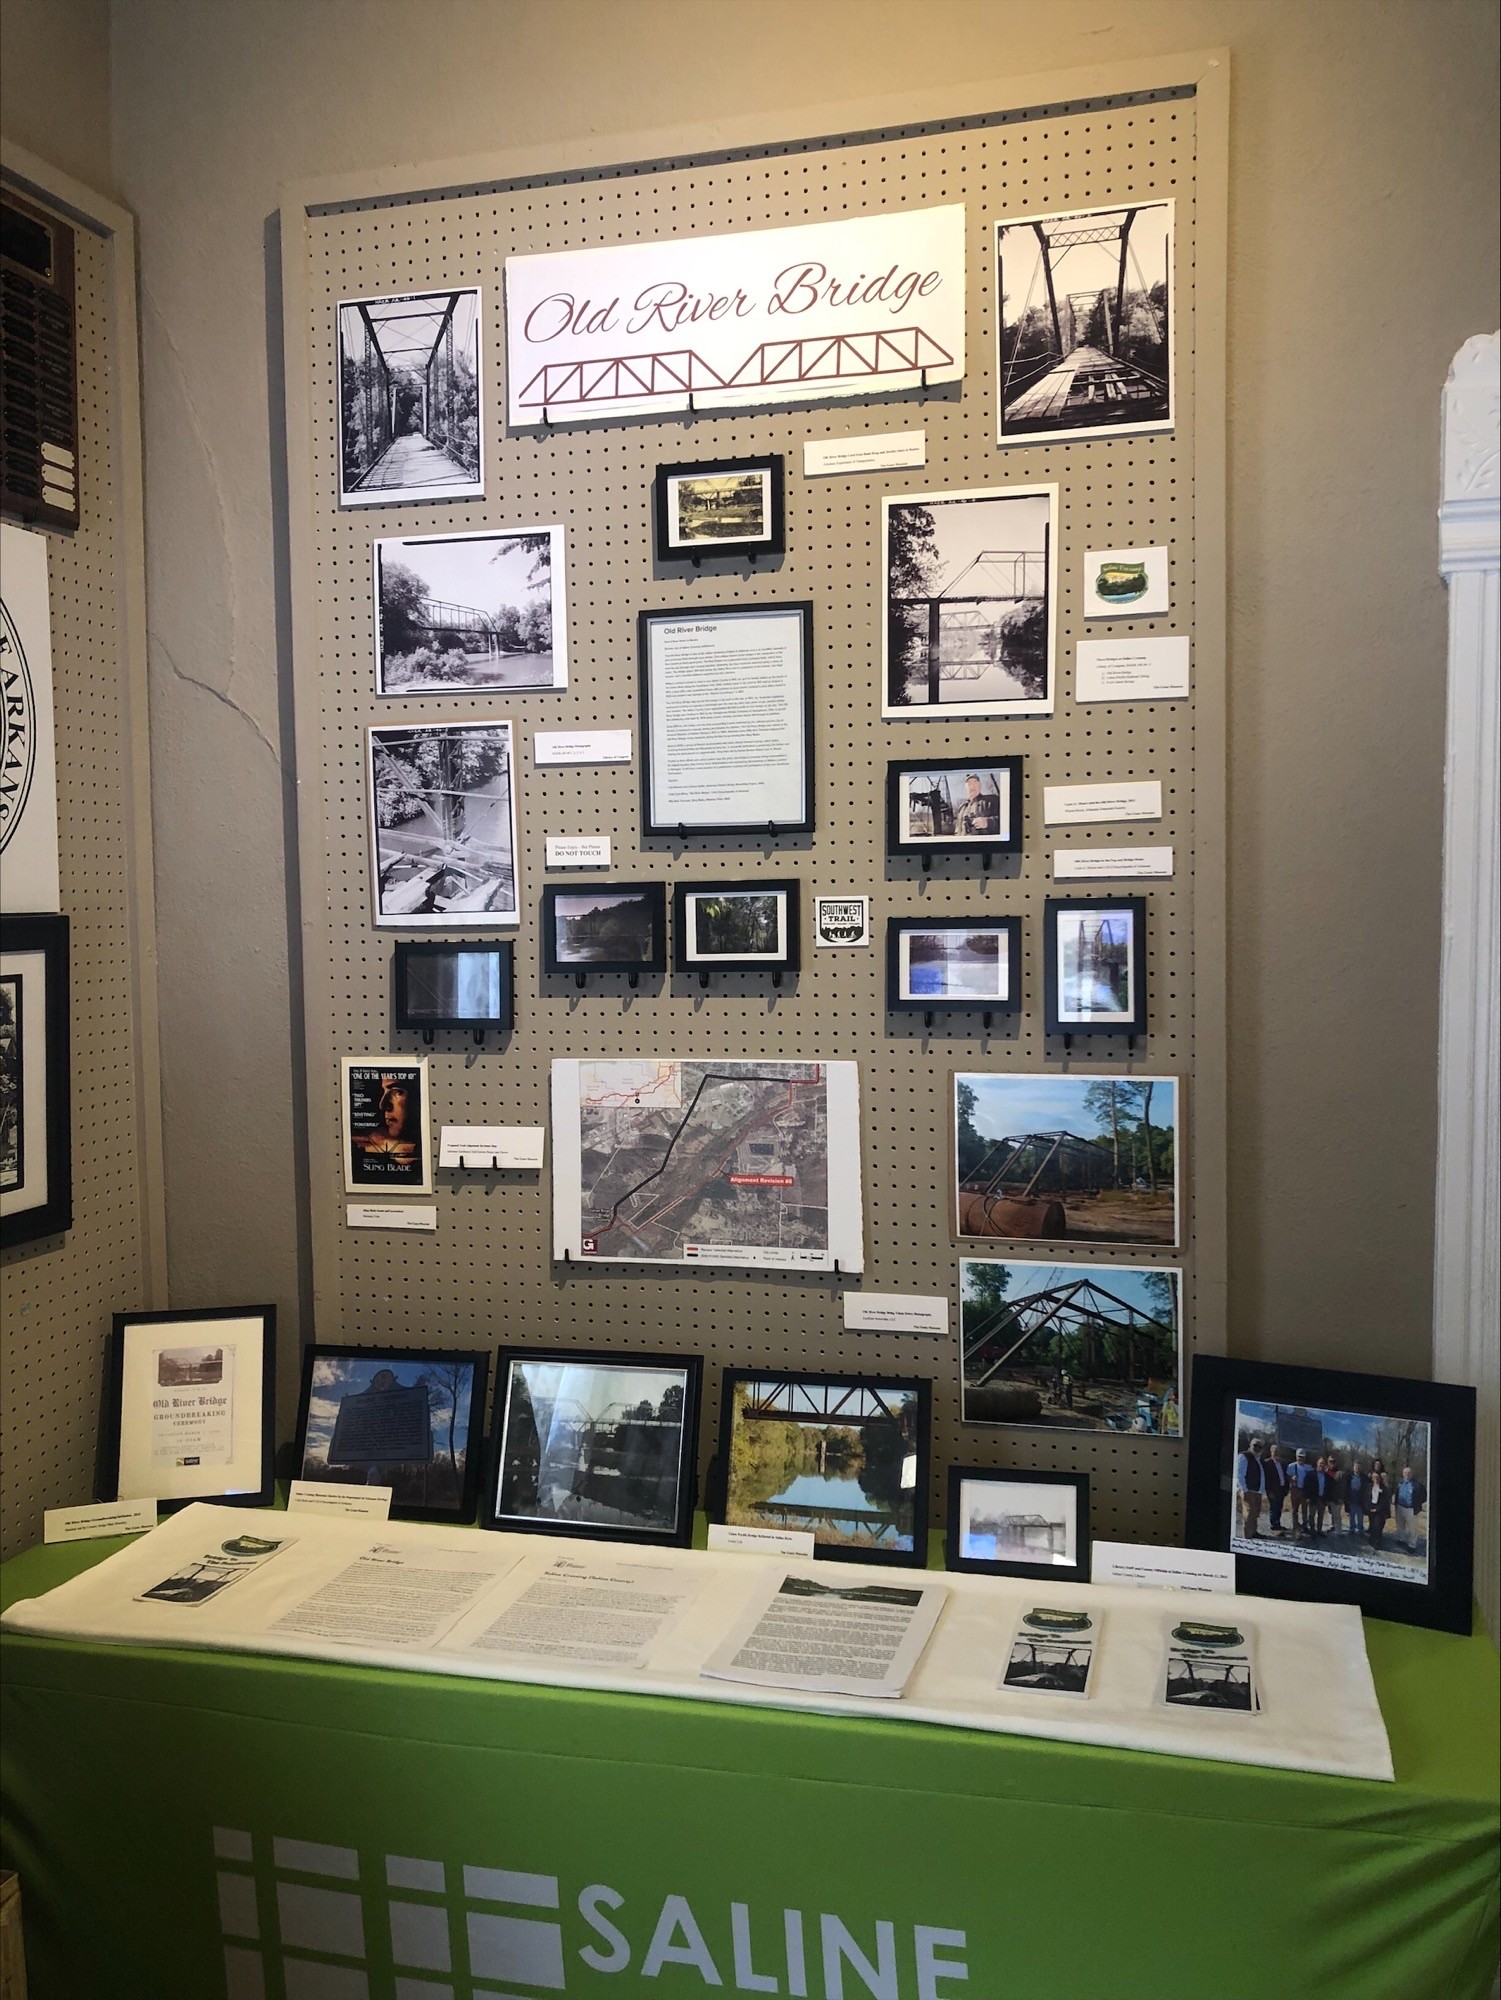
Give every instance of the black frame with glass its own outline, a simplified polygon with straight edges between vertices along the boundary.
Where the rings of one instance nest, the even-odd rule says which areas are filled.
[[[800,884],[796,878],[772,880],[753,879],[677,882],[673,888],[674,968],[682,974],[696,974],[705,987],[714,971],[764,970],[772,973],[773,985],[780,985],[783,975],[800,970]],[[690,897],[741,896],[774,894],[784,899],[784,952],[780,955],[751,953],[718,955],[706,958],[692,956],[691,918],[687,902]]]
[[[396,942],[393,961],[393,1010],[396,1029],[420,1031],[429,1042],[437,1029],[468,1029],[480,1037],[488,1030],[503,1032],[513,1027],[513,945],[510,941],[449,943],[423,942]],[[496,967],[497,1005],[493,1013],[431,1009],[414,1000],[414,972],[420,976],[421,967],[445,960],[493,960]]]
[[[985,1016],[1019,1014],[1021,1006],[1021,917],[1013,916],[992,917],[978,914],[970,916],[946,917],[892,917],[887,920],[886,1008],[888,1012],[930,1014],[940,1011],[982,1012]],[[937,994],[907,997],[902,994],[900,939],[904,934],[939,931],[1004,933],[1007,939],[1008,991],[1006,998]]]
[[[204,1322],[258,1319],[261,1323],[261,1362],[259,1434],[259,1480],[256,1489],[238,1492],[213,1491],[212,1486],[200,1493],[157,1500],[159,1513],[168,1514],[201,1500],[217,1505],[252,1507],[270,1505],[274,1496],[274,1448],[276,1307],[268,1303],[163,1311],[116,1312],[108,1351],[95,1484],[95,1500],[106,1502],[119,1500],[121,1441],[125,1417],[123,1397],[127,1331],[142,1326],[186,1326]]]
[[[1045,1470],[998,1469],[991,1467],[951,1467],[948,1472],[945,1565],[951,1571],[970,1574],[1013,1577],[1049,1583],[1089,1583],[1091,1571],[1090,1485],[1088,1474]],[[1067,1487],[1075,1493],[1074,1562],[1067,1564],[963,1555],[963,1487],[967,1485]]]
[[[697,1444],[702,1393],[703,1357],[683,1354],[608,1352],[540,1345],[536,1347],[503,1347],[497,1352],[490,1441],[479,1520],[482,1529],[601,1540],[621,1544],[686,1547],[691,1545],[697,1496]],[[621,1528],[578,1520],[550,1518],[502,1509],[501,1483],[506,1471],[506,1443],[513,1368],[529,1363],[637,1374],[657,1372],[683,1378],[683,1403],[677,1457],[676,1503],[672,1525],[659,1531],[642,1527]]]
[[[639,706],[641,729],[640,788],[641,827],[644,837],[685,837],[689,832],[736,835],[780,834],[812,831],[814,824],[813,678],[813,601],[725,604],[643,611],[638,614]],[[752,817],[730,821],[686,816],[658,816],[653,804],[653,720],[651,643],[653,627],[691,622],[700,625],[755,619],[774,614],[796,614],[800,623],[801,657],[801,755],[799,772],[802,808],[798,817],[778,819]]]
[[[784,459],[778,454],[658,466],[652,491],[656,554],[658,562],[697,562],[718,557],[755,557],[785,553]],[[709,478],[757,472],[767,474],[767,535],[752,537],[713,537],[700,542],[672,542],[672,482],[676,479]]]
[[[1252,1595],[1353,1604],[1372,1617],[1464,1634],[1472,1631],[1476,1394],[1472,1387],[1199,1354],[1193,1357],[1186,1495],[1186,1539],[1188,1546],[1223,1552],[1231,1550],[1236,1455],[1235,1418],[1240,1401],[1270,1403],[1293,1412],[1315,1410],[1427,1425],[1432,1458],[1425,1502],[1428,1580],[1410,1582],[1323,1564],[1303,1562],[1283,1554],[1253,1555],[1235,1550],[1237,1590]]]
[[[0,949],[6,957],[38,956],[42,967],[41,1047],[38,1051],[24,1017],[12,1025],[14,1057],[18,1065],[22,1099],[16,1135],[23,1197],[25,1189],[25,1139],[24,1104],[27,1093],[39,1088],[45,1101],[42,1128],[46,1190],[46,1199],[0,1217],[0,1247],[8,1248],[69,1230],[73,1223],[72,1188],[69,944],[69,919],[57,914],[5,915]],[[25,971],[12,975],[25,982]]]
[[[304,1352],[294,1447],[294,1479],[308,1479],[306,1447],[314,1373],[318,1360],[352,1360],[402,1364],[467,1366],[471,1369],[469,1419],[466,1441],[466,1462],[458,1500],[451,1506],[428,1506],[392,1499],[388,1519],[467,1524],[475,1519],[481,1464],[485,1461],[485,1401],[488,1384],[489,1354],[481,1350],[439,1350],[312,1344]],[[408,1460],[384,1460],[371,1463],[412,1463]]]
[[[925,866],[935,857],[950,854],[984,857],[988,868],[990,856],[1020,854],[1022,847],[1022,756],[991,756],[982,754],[965,757],[909,758],[887,762],[887,853],[892,856],[921,856]],[[1003,828],[994,836],[912,838],[906,827],[910,802],[909,782],[913,777],[950,772],[978,775],[985,770],[1004,771],[1008,774],[1007,805]]]
[[[1126,1035],[1134,1038],[1147,1032],[1146,938],[1147,934],[1147,900],[1139,895],[1137,896],[1045,898],[1043,936],[1045,1033],[1065,1036]],[[1108,913],[1118,911],[1132,914],[1131,961],[1133,1006],[1129,1018],[1073,1020],[1060,1020],[1059,916],[1071,913]]]
[[[634,987],[641,976],[660,976],[665,972],[667,960],[667,912],[666,885],[661,882],[602,882],[589,886],[571,883],[551,883],[544,888],[541,909],[542,968],[545,974],[572,976],[580,986],[592,974],[626,974]],[[557,905],[560,898],[585,898],[594,893],[638,898],[651,916],[653,950],[649,959],[590,960],[586,964],[561,958],[558,950]]]
[[[713,1478],[714,1519],[725,1523],[729,1503],[734,1420],[734,1391],[740,1383],[765,1383],[812,1391],[827,1385],[844,1391],[916,1393],[915,1481],[912,1490],[912,1547],[910,1551],[815,1544],[815,1559],[925,1569],[928,1558],[928,1491],[931,1469],[931,1382],[925,1378],[863,1375],[837,1369],[799,1372],[773,1366],[762,1368],[726,1368],[723,1374],[721,1416]],[[837,1407],[827,1415],[826,1428],[837,1426]],[[806,1421],[817,1421],[820,1413],[811,1409],[804,1413]]]

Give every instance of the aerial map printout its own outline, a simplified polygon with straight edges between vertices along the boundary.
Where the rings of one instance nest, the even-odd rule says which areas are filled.
[[[851,1063],[631,1059],[553,1063],[554,1187],[554,1255],[598,1261],[733,1265],[769,1269],[858,1271],[864,1266],[857,1065]],[[835,1183],[828,1170],[831,1155],[842,1163]]]

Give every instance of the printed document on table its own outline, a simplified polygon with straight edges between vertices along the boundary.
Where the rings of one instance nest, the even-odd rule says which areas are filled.
[[[560,1556],[488,1624],[454,1648],[472,1654],[627,1668],[643,1665],[647,1654],[696,1593],[700,1581],[693,1573],[666,1563],[595,1560],[568,1555]]]
[[[484,1547],[485,1537],[467,1536],[464,1547],[375,1543],[268,1627],[270,1635],[300,1635],[359,1646],[423,1649],[436,1643],[519,1559],[513,1551]]]
[[[762,1686],[860,1696],[900,1698],[942,1610],[948,1591],[936,1585],[837,1584],[786,1573],[760,1598],[700,1670],[703,1676]]]

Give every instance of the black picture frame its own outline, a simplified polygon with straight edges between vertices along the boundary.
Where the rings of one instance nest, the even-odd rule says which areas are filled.
[[[294,1449],[294,1479],[320,1479],[318,1471],[309,1472],[307,1449],[314,1379],[320,1361],[370,1362],[380,1366],[415,1364],[428,1368],[469,1368],[469,1412],[462,1477],[454,1464],[456,1495],[449,1505],[399,1499],[393,1489],[389,1519],[466,1524],[475,1519],[481,1468],[486,1459],[485,1438],[486,1399],[490,1355],[484,1350],[433,1350],[414,1348],[381,1348],[311,1343],[304,1349]],[[356,1463],[403,1465],[422,1462],[407,1460],[353,1461]],[[344,1463],[325,1458],[324,1464]],[[357,1473],[350,1483],[359,1483]]]
[[[784,459],[780,453],[658,466],[653,487],[653,511],[656,555],[659,562],[701,561],[714,558],[783,555],[785,548]],[[744,478],[760,473],[765,531],[754,534],[681,537],[677,481]]]
[[[893,856],[920,856],[926,868],[933,858],[945,855],[981,856],[989,867],[990,857],[1016,855],[1022,851],[1024,759],[1019,755],[993,756],[983,752],[965,757],[909,758],[887,761],[887,854]],[[1005,772],[1007,780],[1003,804],[998,804],[998,830],[996,834],[912,836],[910,826],[911,779],[929,777],[945,780],[954,773],[961,787],[972,773],[982,784],[984,772]],[[945,781],[942,799],[935,784],[930,811],[936,822],[946,813],[955,817],[955,805]]]
[[[1186,1541],[1190,1547],[1236,1553],[1237,1589],[1246,1594],[1353,1604],[1372,1617],[1464,1634],[1472,1630],[1476,1394],[1468,1386],[1198,1354],[1193,1358],[1186,1496]],[[1241,1553],[1233,1530],[1237,1447],[1235,1427],[1238,1406],[1250,1401],[1312,1422],[1313,1413],[1426,1427],[1425,1580],[1407,1581],[1316,1560],[1320,1553],[1351,1561],[1340,1549],[1315,1547],[1302,1559],[1290,1553],[1298,1540],[1276,1542],[1277,1554]],[[1393,1493],[1400,1482],[1400,1465],[1390,1469]]]
[[[678,882],[673,887],[674,967],[680,973],[697,974],[701,985],[707,986],[713,973],[719,970],[769,971],[774,985],[780,985],[784,975],[801,970],[800,882],[794,878],[776,880],[754,879]],[[745,952],[694,956],[693,913],[689,908],[690,898],[751,896],[780,896],[784,901],[782,928],[783,949],[780,954]]]
[[[972,915],[937,917],[888,917],[886,933],[886,1008],[889,1013],[921,1013],[927,1016],[939,1011],[981,1011],[985,1016],[1018,1014],[1021,1007],[1021,917],[1013,915],[993,916],[978,912]],[[906,935],[922,932],[999,932],[1007,938],[1008,989],[1005,997],[935,993],[912,995],[903,993],[901,939]]]
[[[809,600],[777,603],[751,602],[642,611],[638,615],[639,696],[641,732],[640,799],[642,833],[646,837],[686,837],[690,832],[723,835],[765,834],[770,836],[811,831],[814,825],[813,601]],[[797,762],[800,809],[795,815],[779,817],[752,810],[743,817],[723,818],[714,807],[672,809],[658,808],[655,766],[656,717],[652,691],[652,636],[657,627],[688,624],[701,630],[713,623],[749,625],[762,618],[796,616],[800,630],[800,717],[801,755]]]
[[[134,1311],[114,1314],[108,1352],[95,1493],[96,1500],[114,1502],[123,1498],[155,1498],[163,1515],[198,1501],[249,1507],[270,1505],[273,1495],[276,1310],[273,1304],[224,1306],[170,1311]],[[258,1476],[256,1487],[225,1492],[209,1477],[200,1491],[179,1495],[121,1494],[122,1437],[127,1418],[124,1403],[127,1341],[135,1328],[165,1326],[188,1328],[195,1324],[227,1320],[260,1321],[260,1408],[257,1422]]]
[[[1105,897],[1052,897],[1045,899],[1043,936],[1045,1033],[1067,1037],[1106,1035],[1142,1036],[1146,1033],[1148,1013],[1146,965],[1147,899],[1141,896],[1109,896]],[[1119,1015],[1076,1017],[1073,1008],[1064,1013],[1060,955],[1060,920],[1074,914],[1108,915],[1129,912],[1131,923],[1128,964],[1130,980],[1127,997],[1129,1005]]]
[[[697,1496],[697,1444],[702,1395],[703,1357],[685,1354],[613,1352],[552,1346],[503,1346],[497,1351],[490,1445],[480,1508],[480,1525],[485,1529],[597,1540],[621,1544],[686,1547],[691,1545]],[[502,1482],[506,1474],[512,1378],[516,1365],[530,1363],[639,1375],[657,1373],[683,1376],[683,1406],[677,1446],[675,1501],[670,1524],[658,1529],[637,1526],[626,1528],[596,1520],[542,1516],[502,1507]],[[574,1468],[575,1491],[593,1468],[580,1456]],[[590,1443],[603,1425],[592,1413],[587,1428]],[[627,1454],[632,1448],[628,1439],[616,1449]]]
[[[817,1421],[821,1413],[830,1427],[837,1425],[841,1415],[850,1416],[848,1394],[913,1396],[915,1470],[913,1474],[911,1549],[816,1542],[815,1559],[925,1569],[928,1559],[928,1491],[931,1468],[931,1382],[925,1378],[864,1375],[837,1369],[813,1372],[771,1368],[726,1368],[723,1375],[721,1415],[714,1475],[714,1519],[726,1523],[732,1501],[732,1464],[735,1424],[735,1393],[738,1385],[769,1385],[777,1395],[787,1394],[789,1420]],[[798,1525],[790,1514],[784,1525]]]
[[[580,986],[592,974],[626,974],[634,987],[640,978],[664,975],[667,962],[667,910],[666,885],[659,881],[623,882],[605,881],[591,885],[570,882],[550,884],[543,889],[541,909],[541,943],[543,972],[549,975],[572,975]],[[567,958],[560,953],[558,935],[559,905],[571,902],[592,903],[599,908],[611,897],[636,899],[646,911],[651,926],[650,957],[606,956],[584,960]],[[608,927],[602,925],[601,949],[609,950]]]
[[[514,946],[509,940],[460,942],[396,942],[392,968],[393,1023],[398,1030],[422,1032],[429,1040],[436,1029],[470,1030],[478,1036],[487,1031],[504,1032],[512,1029],[514,1018]],[[438,1011],[413,1002],[413,973],[418,967],[441,960],[484,959],[496,961],[498,1002],[495,1012]]]
[[[68,1231],[73,1225],[71,1118],[69,919],[60,914],[6,914],[0,927],[0,980],[8,991],[7,1010],[16,1018],[0,1024],[4,1039],[0,1062],[15,1071],[11,1089],[15,1117],[9,1143],[15,1147],[16,1188],[5,1190],[11,1202],[0,1214],[0,1248],[9,1248]],[[43,1114],[40,1123],[44,1196],[30,1205],[17,1206],[15,1196],[25,1199],[28,1149],[26,1106],[35,1091],[41,1093]],[[35,1008],[26,986],[39,972],[42,987],[41,1004]],[[34,1164],[35,1134],[29,1140]]]
[[[1041,1584],[1090,1582],[1091,1574],[1090,1481],[1088,1474],[1047,1470],[998,1469],[991,1467],[951,1467],[948,1473],[945,1560],[946,1569],[960,1573],[1023,1578]],[[1070,1563],[1014,1558],[969,1556],[963,1553],[965,1486],[1026,1487],[1048,1486],[1072,1490],[1075,1496],[1074,1562]]]

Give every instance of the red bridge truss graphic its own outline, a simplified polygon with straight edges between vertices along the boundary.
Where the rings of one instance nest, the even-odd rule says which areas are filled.
[[[692,349],[543,364],[520,392],[519,406],[547,413],[550,409],[758,387],[789,387],[916,372],[952,364],[954,356],[920,327],[761,342],[732,374],[725,378]]]

